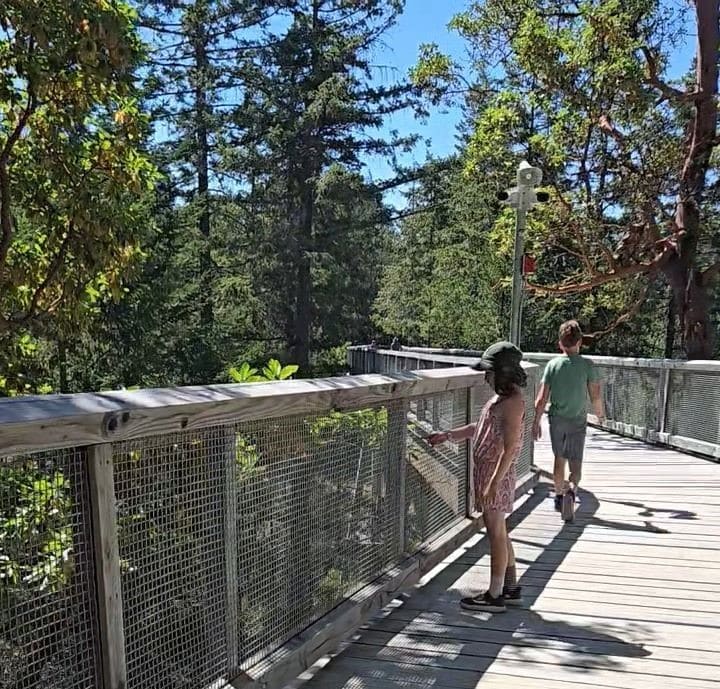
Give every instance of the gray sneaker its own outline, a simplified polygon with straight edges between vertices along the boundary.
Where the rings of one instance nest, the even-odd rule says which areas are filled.
[[[575,513],[575,500],[576,496],[574,490],[568,490],[563,497],[561,515],[562,513],[562,519],[566,522],[570,522],[574,521]]]

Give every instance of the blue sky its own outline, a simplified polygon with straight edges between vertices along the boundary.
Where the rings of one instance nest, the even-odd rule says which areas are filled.
[[[404,76],[417,60],[419,46],[423,43],[437,43],[442,51],[462,62],[465,55],[465,44],[457,34],[448,30],[447,25],[451,18],[468,7],[470,0],[406,0],[405,11],[394,28],[387,34],[383,44],[374,57],[374,63],[378,65],[378,78],[391,81],[395,78]],[[388,135],[393,129],[403,134],[418,133],[423,139],[413,152],[400,158],[403,164],[422,164],[430,154],[435,157],[442,157],[455,150],[457,127],[460,121],[460,111],[456,108],[448,110],[435,108],[427,121],[417,120],[411,112],[398,113],[388,118],[383,131]],[[687,27],[687,43],[674,53],[670,66],[670,75],[674,78],[680,77],[690,67],[695,45],[694,26],[690,20]],[[392,177],[392,170],[385,160],[369,159],[367,167],[369,176],[375,180]],[[404,205],[402,194],[398,191],[388,195],[387,202],[400,207]]]
[[[406,9],[396,26],[386,35],[382,45],[374,57],[374,63],[379,67],[392,69],[378,69],[379,79],[386,73],[388,81],[404,76],[417,61],[419,46],[424,43],[437,43],[442,51],[460,59],[464,54],[464,42],[455,33],[448,30],[447,25],[454,15],[468,7],[468,0],[406,0]],[[456,145],[456,131],[461,117],[458,109],[435,109],[427,121],[420,121],[410,112],[401,112],[389,117],[384,128],[385,134],[395,129],[402,134],[416,133],[429,140],[429,146],[422,140],[413,153],[400,157],[403,164],[423,163],[430,152],[434,157],[442,157],[452,152]],[[392,169],[385,161],[373,159],[368,162],[369,175],[376,180],[392,177]],[[401,203],[400,195],[394,194],[387,200],[396,203]]]

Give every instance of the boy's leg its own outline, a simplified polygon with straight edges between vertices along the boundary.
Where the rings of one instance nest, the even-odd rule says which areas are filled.
[[[561,509],[563,497],[566,491],[565,470],[567,462],[563,457],[555,456],[554,461],[554,467],[553,476],[555,492],[554,505],[556,511],[560,511]]]
[[[567,462],[563,457],[556,455],[554,459],[554,468],[553,472],[554,486],[556,494],[561,495],[565,492],[565,470]]]
[[[550,417],[550,436],[552,449],[554,457],[553,478],[556,497],[556,508],[559,509],[559,504],[565,491],[565,468],[567,462],[565,458],[566,432],[564,421],[557,417]]]
[[[582,477],[582,460],[571,460],[569,463],[570,468],[569,481],[573,490],[577,490]]]
[[[573,491],[576,491],[582,478],[582,464],[584,455],[587,427],[586,423],[582,422],[576,425],[568,435],[566,441],[566,455],[568,458],[570,470],[569,480]]]
[[[584,454],[584,450],[586,433],[586,424],[584,421],[576,423],[569,430],[566,440],[566,455],[568,459],[570,467],[570,476],[569,478],[570,486],[565,497],[565,501],[562,507],[562,513],[564,521],[572,521],[574,518],[576,494],[582,475],[582,462]]]

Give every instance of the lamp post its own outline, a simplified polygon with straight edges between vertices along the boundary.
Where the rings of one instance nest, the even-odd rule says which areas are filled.
[[[517,171],[517,186],[509,189],[498,194],[498,199],[516,210],[513,268],[510,333],[509,340],[514,344],[520,347],[520,339],[522,315],[522,308],[524,236],[527,212],[537,203],[549,201],[549,193],[534,189],[542,183],[542,170],[531,166],[525,161],[521,161]]]

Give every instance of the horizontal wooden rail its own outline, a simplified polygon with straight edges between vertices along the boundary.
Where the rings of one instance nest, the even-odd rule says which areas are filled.
[[[691,361],[664,359],[584,355],[599,366],[612,366],[626,368],[647,368],[667,370],[676,370],[697,372],[720,373],[720,361],[714,360],[695,360]],[[450,366],[455,365],[470,365],[473,359],[479,358],[482,354],[481,350],[409,347],[404,346],[402,350],[378,349],[377,353],[385,356],[446,363]],[[560,353],[547,353],[525,352],[524,356],[527,362],[534,364],[545,364]],[[349,350],[361,350],[370,351],[368,346],[352,346]]]
[[[482,382],[484,376],[467,367],[452,369],[427,370],[387,375],[370,375],[252,384],[240,384],[65,395],[31,396],[0,401],[0,454],[12,454],[102,443],[250,420],[320,413],[375,405],[398,399],[466,388]]]

